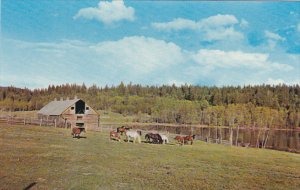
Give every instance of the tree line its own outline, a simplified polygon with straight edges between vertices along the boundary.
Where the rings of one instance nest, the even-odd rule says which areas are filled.
[[[300,127],[300,89],[299,85],[288,86],[283,84],[274,86],[270,85],[240,86],[224,86],[226,87],[185,85],[179,86],[172,85],[152,86],[145,86],[130,83],[126,85],[122,82],[116,86],[111,86],[99,87],[95,85],[88,87],[84,84],[80,85],[74,84],[55,85],[50,85],[46,88],[30,90],[11,87],[0,87],[0,110],[15,111],[39,110],[50,101],[60,97],[72,99],[75,95],[81,98],[90,104],[94,109],[111,111],[126,115],[136,115],[136,121],[143,122],[173,123],[184,124],[199,124],[217,126],[263,127],[268,128],[285,128],[292,129]]]

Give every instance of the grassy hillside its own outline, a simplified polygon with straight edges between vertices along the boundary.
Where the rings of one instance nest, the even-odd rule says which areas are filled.
[[[33,189],[263,189],[300,189],[300,155],[291,153],[270,150],[250,149],[210,144],[198,141],[192,146],[164,145],[136,144],[121,142],[111,142],[108,138],[108,132],[89,132],[84,135],[88,138],[75,139],[71,138],[70,130],[31,126],[0,126],[0,189],[21,189],[31,185]]]

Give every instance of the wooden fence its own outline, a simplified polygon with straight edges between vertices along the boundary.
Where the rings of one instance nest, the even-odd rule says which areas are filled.
[[[4,116],[0,117],[0,124],[13,125],[31,125],[48,126],[57,127],[57,122],[54,118],[54,120],[46,120],[34,118],[25,118],[17,117]]]

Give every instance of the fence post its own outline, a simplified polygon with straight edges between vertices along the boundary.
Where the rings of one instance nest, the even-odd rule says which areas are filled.
[[[40,127],[42,124],[42,117],[40,120]]]
[[[56,118],[54,121],[54,126],[56,129]]]
[[[218,126],[216,124],[215,129],[216,129],[215,134],[216,132],[215,137],[215,142],[217,145],[218,139]]]

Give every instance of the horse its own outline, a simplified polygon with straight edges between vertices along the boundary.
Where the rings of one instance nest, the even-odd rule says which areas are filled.
[[[142,131],[141,130],[137,130],[137,132],[141,137],[142,135]]]
[[[184,137],[180,136],[176,136],[174,139],[181,144],[184,144]]]
[[[82,131],[85,132],[85,128],[82,128],[74,127],[73,126],[71,136],[72,134],[74,139],[76,137],[79,138]]]
[[[118,127],[117,129],[117,133],[120,133],[122,135],[128,130],[132,129],[131,128],[123,126],[122,127]]]
[[[132,131],[128,130],[130,131],[125,131],[125,133],[126,137],[128,143],[131,137],[133,139],[133,143],[135,143],[136,140],[138,143],[141,143],[141,140],[140,135],[138,131]]]
[[[161,134],[147,133],[145,136],[146,141],[150,143],[161,144],[163,143],[163,140],[161,136],[159,135]]]
[[[145,136],[145,138],[146,142],[150,142],[151,138],[150,137],[150,133],[147,133]]]
[[[110,131],[110,140],[111,140],[115,139],[113,140],[121,141],[121,137],[120,137],[119,133],[118,133],[114,131]]]
[[[182,136],[176,136],[174,139],[178,141],[179,143],[183,145],[189,141],[191,142],[191,146],[192,145],[195,138],[195,135],[189,135],[184,137]]]
[[[163,144],[168,144],[169,142],[168,137],[166,135],[160,134],[161,138],[162,138]]]
[[[190,136],[186,136],[184,137],[184,141],[186,144],[189,140],[191,142],[191,146],[192,145],[195,138],[195,135],[188,135]]]

